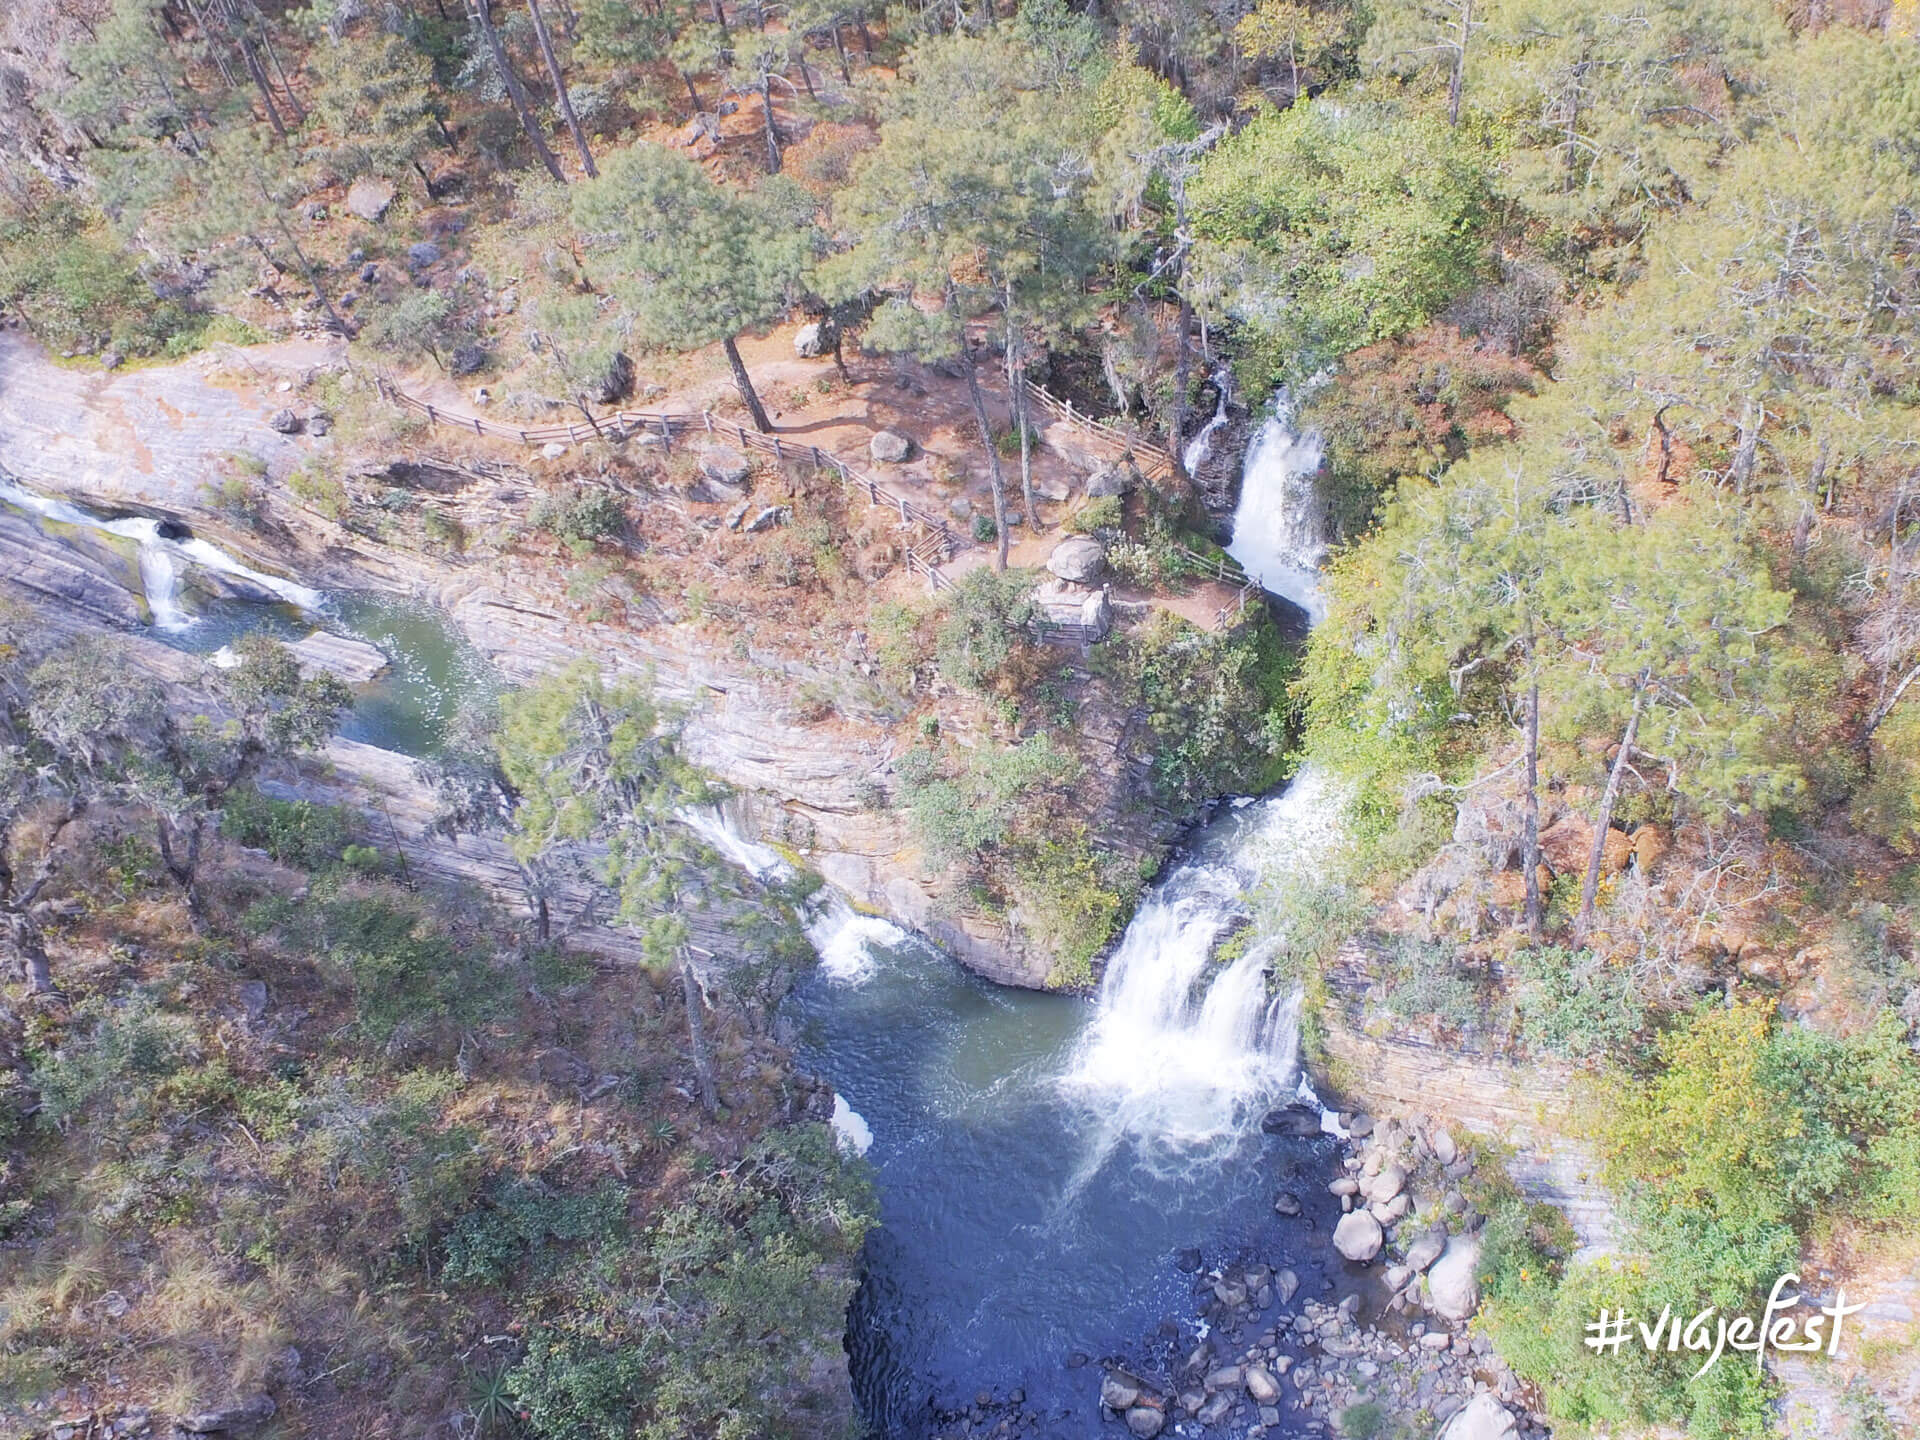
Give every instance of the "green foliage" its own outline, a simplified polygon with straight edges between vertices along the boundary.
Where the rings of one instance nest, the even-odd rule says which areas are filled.
[[[932,863],[939,866],[976,860],[982,852],[1005,844],[1017,817],[1035,810],[1040,792],[1069,784],[1078,771],[1077,761],[1042,733],[1013,746],[989,745],[966,753],[958,769],[948,774],[933,750],[918,746],[897,763],[902,791],[914,828]]]
[[[227,794],[221,809],[221,832],[239,844],[266,850],[276,861],[313,872],[339,862],[352,834],[351,813],[345,809],[303,800],[289,801],[271,798],[250,787]]]
[[[455,1220],[444,1240],[443,1283],[455,1286],[500,1286],[515,1278],[516,1272],[553,1245],[603,1246],[613,1243],[626,1227],[625,1192],[611,1181],[579,1194],[555,1190],[537,1178],[503,1180],[492,1187],[484,1205]]]
[[[608,491],[582,486],[570,486],[542,494],[533,507],[529,518],[536,528],[555,537],[580,554],[585,554],[601,541],[619,539],[626,527],[626,516],[618,498]]]
[[[1039,612],[1032,599],[1032,578],[1024,572],[997,572],[982,568],[969,571],[949,593],[936,630],[934,653],[939,672],[949,683],[985,693],[1004,690],[1020,677],[1032,651],[1028,629]]]
[[[1246,324],[1258,338],[1260,362],[1269,374],[1302,378],[1334,355],[1421,325],[1478,276],[1483,263],[1480,234],[1487,212],[1486,180],[1476,159],[1444,124],[1376,104],[1318,100],[1263,115],[1212,152],[1189,192],[1195,231],[1200,238],[1191,264],[1211,305]]]
[[[1444,943],[1402,938],[1395,944],[1392,977],[1389,981],[1387,1006],[1405,1019],[1435,1019],[1452,1029],[1466,1033],[1481,1028],[1486,1007],[1478,985],[1462,973],[1452,948]]]
[[[1388,1418],[1385,1409],[1376,1402],[1362,1401],[1345,1407],[1338,1415],[1339,1433],[1347,1440],[1373,1440],[1385,1430]]]
[[[1117,496],[1105,496],[1088,501],[1067,518],[1066,528],[1076,533],[1089,534],[1120,528],[1124,519],[1123,501]]]
[[[18,311],[45,345],[59,351],[110,348],[126,356],[183,355],[197,347],[212,318],[173,296],[158,297],[132,256],[73,199],[36,189],[25,204],[0,203],[0,307]]]
[[[44,1125],[59,1126],[74,1119],[92,1102],[100,1097],[134,1100],[197,1057],[197,1033],[190,1017],[162,1009],[154,994],[138,990],[117,1005],[96,1000],[77,1013],[66,1044],[34,1065],[32,1083],[42,1099],[38,1118]]]
[[[1167,802],[1186,807],[1223,793],[1257,793],[1277,782],[1284,764],[1291,712],[1287,694],[1295,663],[1270,625],[1262,623],[1230,633],[1203,632],[1170,613],[1158,612],[1147,625],[1128,631],[1117,643],[1109,642],[1107,663],[1129,708],[1142,707],[1154,742],[1154,787]]]
[[[1012,862],[1014,888],[1030,930],[1056,957],[1048,982],[1055,989],[1080,989],[1092,983],[1091,962],[1114,936],[1128,909],[1125,878],[1112,873],[1115,865],[1092,848],[1085,825],[1075,825],[1065,830],[1031,836],[1015,847]]]
[[[1620,1054],[1631,1045],[1648,1020],[1630,971],[1588,951],[1570,951],[1560,946],[1539,946],[1519,950],[1511,962],[1520,982],[1518,1002],[1523,1037],[1536,1050],[1570,1059],[1598,1058]]]

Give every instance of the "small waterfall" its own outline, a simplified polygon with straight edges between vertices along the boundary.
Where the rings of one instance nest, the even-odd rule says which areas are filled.
[[[1190,478],[1210,455],[1213,435],[1227,423],[1228,388],[1225,370],[1220,370],[1214,376],[1218,398],[1215,414],[1188,443],[1183,453],[1183,469]]]
[[[908,934],[898,926],[881,917],[858,913],[844,896],[825,885],[808,899],[801,922],[819,957],[822,972],[836,980],[854,985],[872,975],[875,964],[871,947],[904,943]],[[729,861],[764,882],[776,883],[794,878],[795,868],[771,847],[747,839],[730,816],[719,806],[686,807],[676,812],[679,819]]]
[[[1249,445],[1243,469],[1241,492],[1234,519],[1233,539],[1226,549],[1264,589],[1297,605],[1316,624],[1326,612],[1318,572],[1326,551],[1323,509],[1314,481],[1324,458],[1323,440],[1317,431],[1295,432],[1295,399],[1284,389],[1276,396],[1273,414],[1262,425]]]
[[[50,521],[134,541],[143,592],[155,628],[180,632],[196,622],[178,603],[182,567],[193,566],[248,583],[308,613],[318,612],[324,600],[319,591],[252,569],[201,538],[171,536],[165,523],[150,517],[101,518],[69,502],[31,492],[0,475],[0,501]]]

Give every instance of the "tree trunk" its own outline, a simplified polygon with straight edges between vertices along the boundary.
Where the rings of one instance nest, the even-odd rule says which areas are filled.
[[[1458,42],[1449,82],[1448,115],[1450,127],[1458,125],[1463,93],[1464,69],[1472,22],[1473,6],[1472,0],[1461,0]]]
[[[168,821],[163,818],[156,819],[156,837],[162,861],[169,874],[180,887],[187,902],[190,921],[195,932],[199,933],[204,927],[204,904],[197,885],[197,871],[204,832],[204,816],[196,816],[187,834],[187,843],[183,853],[174,845]]]
[[[711,10],[713,18],[721,31],[724,38],[729,32],[726,16],[722,7],[722,0],[711,0]]]
[[[743,401],[747,406],[757,429],[762,433],[770,433],[773,429],[738,350],[735,338],[730,336],[722,342],[738,390]]]
[[[970,400],[983,446],[989,461],[990,482],[998,540],[996,570],[1004,572],[1007,567],[1009,544],[1006,510],[1004,477],[977,373],[977,369],[971,344],[962,336],[961,347]]]
[[[1022,494],[1027,524],[1032,533],[1039,534],[1040,524],[1032,485],[1031,442],[1026,417],[1025,375],[1024,356],[1017,330],[1013,323],[1009,304],[1006,356],[1006,367],[1012,406],[1012,415],[1020,440]]]
[[[809,67],[803,53],[797,60],[798,65],[802,72],[803,84],[811,101],[818,103],[818,96],[811,77],[810,67]]]
[[[17,960],[31,993],[39,996],[53,991],[50,963],[38,924],[23,910],[0,914],[0,935],[4,935],[7,948]]]
[[[482,31],[499,76],[528,140],[552,177],[564,185],[565,176],[531,112],[526,92],[512,66],[490,14],[490,0],[469,0],[470,13]]]
[[[304,124],[306,113],[293,88],[290,78],[282,64],[265,25],[265,17],[256,5],[249,5],[253,12],[262,21],[261,43],[274,70],[278,76],[281,89],[285,95],[289,109],[296,125]]]
[[[704,108],[690,75],[685,70],[677,70],[689,95],[693,110],[693,115],[697,116],[703,112]]]
[[[1526,789],[1523,826],[1522,860],[1525,878],[1525,922],[1530,939],[1536,942],[1542,937],[1543,909],[1539,881],[1540,854],[1539,837],[1538,770],[1539,726],[1539,686],[1536,678],[1529,687],[1526,733]],[[1528,646],[1530,664],[1532,659],[1532,641]]]
[[[1628,763],[1647,696],[1649,678],[1644,672],[1636,685],[1632,709],[1604,790],[1596,818],[1592,844],[1582,888],[1580,908],[1575,928],[1575,940],[1583,940],[1592,922],[1605,844],[1623,773]]]
[[[830,28],[844,84],[850,84],[850,69],[839,22],[836,20]]]
[[[281,213],[276,211],[275,219],[284,237],[295,255],[305,277],[336,330],[344,336],[352,333],[346,321],[335,308],[315,267],[301,248]]]
[[[683,953],[681,965],[681,975],[691,1048],[700,1094],[701,1107],[709,1116],[717,1114],[719,1106],[711,1062],[706,1047],[702,1014],[703,995],[690,958]]]
[[[779,173],[782,167],[782,156],[771,98],[771,72],[763,71],[760,78],[760,90],[763,104],[764,132],[770,172]]]
[[[581,159],[586,176],[597,179],[597,168],[573,107],[538,0],[527,0],[538,44],[564,119]]]

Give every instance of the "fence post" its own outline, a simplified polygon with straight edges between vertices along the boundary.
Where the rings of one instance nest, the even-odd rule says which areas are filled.
[[[870,505],[878,505],[878,494],[877,487],[871,479],[867,479],[866,486],[869,493],[869,499]]]
[[[703,411],[703,418],[707,433],[711,434],[714,430],[714,419],[711,411]]]
[[[474,431],[477,435],[483,435],[484,433],[480,419],[476,416],[473,421]]]
[[[672,447],[672,431],[666,417],[662,415],[659,420],[663,449],[666,453],[671,453]]]

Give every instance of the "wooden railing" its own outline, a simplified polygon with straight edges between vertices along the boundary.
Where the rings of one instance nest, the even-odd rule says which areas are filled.
[[[1147,477],[1155,479],[1168,479],[1173,473],[1170,459],[1143,436],[1111,422],[1097,419],[1077,410],[1070,400],[1059,399],[1032,380],[1025,382],[1028,396],[1051,416],[1067,423],[1070,427],[1107,446],[1121,458],[1132,460]]]
[[[771,455],[779,462],[804,461],[834,472],[848,489],[865,495],[870,505],[896,510],[904,525],[919,527],[923,534],[904,549],[905,562],[937,591],[953,583],[940,569],[964,543],[941,515],[883,485],[834,454],[816,445],[792,443],[775,434],[764,434],[706,411],[687,413],[618,410],[562,424],[523,426],[450,411],[406,393],[384,376],[374,376],[381,398],[432,423],[479,436],[510,440],[531,447],[557,443],[576,444],[592,440],[624,441],[640,435],[656,435],[670,451],[675,435],[699,433],[721,437],[749,450]]]

